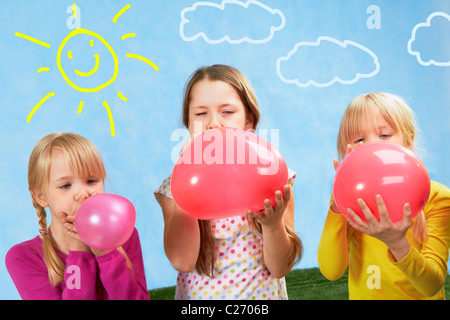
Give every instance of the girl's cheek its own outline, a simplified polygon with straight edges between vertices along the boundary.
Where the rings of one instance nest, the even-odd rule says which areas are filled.
[[[192,139],[202,134],[205,130],[204,126],[202,121],[195,121],[189,125],[189,131],[192,138]]]

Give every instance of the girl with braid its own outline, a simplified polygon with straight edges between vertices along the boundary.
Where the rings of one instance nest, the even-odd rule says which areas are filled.
[[[136,228],[128,241],[119,248],[109,251],[100,251],[89,247],[80,239],[76,231],[75,216],[81,204],[88,198],[103,191],[106,174],[100,154],[94,145],[84,137],[70,133],[54,133],[46,136],[39,141],[32,152],[29,162],[28,175],[29,189],[39,222],[39,235],[32,239],[13,246],[6,255],[6,267],[22,299],[85,299],[98,300],[121,299],[149,299],[144,271],[140,242]],[[46,208],[48,206],[51,217],[51,224],[47,227]]]

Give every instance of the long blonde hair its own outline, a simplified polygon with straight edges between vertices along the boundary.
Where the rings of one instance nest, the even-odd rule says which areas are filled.
[[[210,66],[202,67],[196,70],[191,76],[186,84],[183,105],[183,123],[188,129],[189,125],[189,109],[191,98],[191,92],[194,85],[198,82],[203,80],[222,81],[227,83],[235,89],[244,105],[247,119],[253,120],[253,129],[256,129],[260,116],[257,100],[254,92],[250,84],[244,75],[238,70],[230,66],[217,64]],[[200,246],[199,255],[196,264],[197,271],[202,274],[212,275],[215,267],[216,255],[216,241],[213,233],[211,229],[210,221],[206,220],[198,220],[200,231]],[[301,242],[296,232],[286,225],[285,226],[286,230],[293,244],[289,260],[289,265],[293,265],[300,260],[301,252]],[[255,225],[257,230],[261,232],[261,227],[255,219],[252,224]]]
[[[30,156],[28,168],[28,184],[31,195],[33,205],[36,210],[39,225],[41,231],[43,257],[47,267],[50,283],[55,286],[64,281],[65,264],[61,259],[53,243],[50,232],[47,228],[46,210],[38,202],[35,198],[36,193],[45,193],[48,187],[50,174],[51,162],[51,158],[53,149],[57,149],[63,152],[65,158],[75,175],[83,177],[97,177],[103,180],[106,178],[106,173],[102,159],[95,145],[87,139],[79,135],[72,133],[52,133],[42,138],[35,146]],[[127,263],[130,266],[128,258],[123,250],[124,249],[120,249],[127,259]]]
[[[351,143],[351,138],[364,131],[364,126],[368,125],[373,125],[374,115],[379,112],[386,122],[398,133],[402,133],[405,140],[403,145],[414,147],[414,140],[417,134],[417,124],[414,113],[405,101],[401,98],[393,94],[382,92],[376,92],[357,96],[348,106],[344,113],[339,130],[337,141],[337,149],[340,161],[344,158],[347,144]],[[423,211],[412,220],[412,226],[410,230],[413,240],[420,245],[428,236],[426,221]]]

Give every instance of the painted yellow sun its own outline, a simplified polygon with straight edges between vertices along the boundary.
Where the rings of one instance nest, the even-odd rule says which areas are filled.
[[[61,43],[57,51],[56,62],[57,67],[64,80],[73,88],[77,91],[91,93],[100,91],[115,81],[117,77],[119,68],[119,59],[111,45],[100,35],[92,31],[81,28],[77,28],[70,32]],[[113,63],[113,69],[110,76],[97,82],[95,85],[86,85],[79,81],[79,79],[95,76],[99,69],[101,62],[104,58],[98,54],[85,58],[94,65],[88,70],[84,70],[74,69],[72,73],[64,69],[63,62],[64,59],[74,59],[74,54],[71,48],[70,44],[72,40],[81,35],[88,38],[90,47],[99,46],[103,47],[103,51]],[[27,117],[27,122],[29,122],[37,110],[51,97],[55,96],[55,92],[50,92],[45,96],[32,108]],[[113,116],[111,110],[107,101],[103,101],[102,105],[106,109],[110,125],[111,136],[115,136],[115,129]],[[50,44],[24,34],[16,32],[16,36],[30,41],[50,49]],[[127,53],[126,57],[140,60],[150,65],[154,70],[158,71],[160,69],[150,60],[137,54]],[[130,8],[130,3],[121,9],[112,20],[115,24],[118,18],[126,11]],[[123,40],[136,36],[136,33],[127,33],[120,38]],[[119,90],[117,94],[120,99],[126,102],[127,98]],[[80,115],[85,101],[81,100],[77,111]],[[42,67],[38,69],[38,73],[46,71],[50,71],[50,67]],[[72,7],[75,18],[77,13],[75,2]],[[73,74],[80,78],[73,77]]]

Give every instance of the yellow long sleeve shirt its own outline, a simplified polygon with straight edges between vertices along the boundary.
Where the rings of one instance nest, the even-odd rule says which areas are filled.
[[[323,275],[330,280],[335,280],[341,277],[349,266],[348,286],[349,292],[349,299],[382,299],[386,300],[415,299],[445,299],[443,287],[447,270],[450,242],[450,188],[431,180],[431,190],[429,199],[424,209],[428,235],[427,239],[421,244],[417,244],[412,238],[410,233],[411,227],[406,234],[411,247],[405,258],[400,261],[396,261],[382,241],[355,230],[348,225],[346,218],[342,215],[329,210],[325,223],[318,250],[318,257],[319,267]]]

